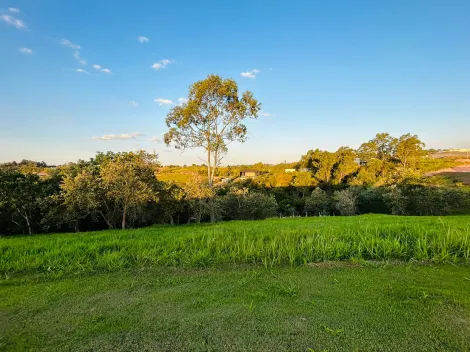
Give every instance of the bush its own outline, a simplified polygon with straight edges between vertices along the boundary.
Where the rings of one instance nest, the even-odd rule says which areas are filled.
[[[390,187],[383,195],[384,202],[388,209],[391,214],[396,215],[407,215],[407,208],[408,198],[400,188],[396,187]]]
[[[448,215],[465,206],[467,195],[464,191],[454,189],[435,187],[426,187],[419,186],[411,188],[408,192],[408,215]]]
[[[348,189],[344,190],[335,192],[333,197],[335,204],[334,204],[340,215],[347,216],[355,215],[357,212],[357,197],[351,190]]]
[[[264,219],[270,217],[276,217],[278,205],[274,197],[258,192],[248,192],[250,193],[238,194],[231,193],[219,198],[219,203],[222,210],[223,218],[225,220],[251,220]]]
[[[269,217],[273,217],[277,215],[277,209],[278,205],[274,197],[257,192],[252,192],[242,197],[241,202],[240,219],[245,220],[250,220],[265,219]]]
[[[329,195],[325,191],[318,187],[312,193],[305,201],[305,211],[307,214],[316,215],[314,216],[329,215],[331,208],[331,200]]]

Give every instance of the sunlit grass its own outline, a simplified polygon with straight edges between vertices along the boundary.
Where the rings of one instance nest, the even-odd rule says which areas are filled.
[[[0,271],[7,277],[28,273],[43,273],[54,276],[77,275],[94,272],[113,271],[124,268],[151,266],[204,267],[228,264],[255,264],[267,267],[280,266],[299,266],[313,262],[351,260],[387,260],[447,262],[470,262],[470,216],[442,217],[401,217],[377,215],[353,217],[333,217],[290,219],[277,219],[249,222],[231,222],[212,225],[207,224],[175,227],[161,226],[122,231],[118,230],[76,234],[57,234],[0,238]]]

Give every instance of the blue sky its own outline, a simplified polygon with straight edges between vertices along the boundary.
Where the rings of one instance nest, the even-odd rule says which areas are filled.
[[[178,152],[159,143],[162,133],[166,131],[165,116],[171,106],[186,96],[188,85],[213,73],[236,79],[241,90],[250,89],[261,102],[263,113],[258,120],[248,122],[249,140],[244,144],[233,144],[224,162],[235,163],[297,161],[307,150],[316,148],[333,150],[344,144],[355,148],[379,132],[388,132],[397,136],[408,132],[418,134],[430,148],[470,148],[470,0],[336,1],[128,1],[0,0],[0,161],[31,159],[55,164],[89,158],[99,151],[155,150],[164,164],[200,163],[201,151]]]

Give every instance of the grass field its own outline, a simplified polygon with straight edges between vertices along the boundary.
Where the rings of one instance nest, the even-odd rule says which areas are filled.
[[[26,273],[47,275],[53,277],[119,270],[125,268],[150,266],[206,267],[227,264],[258,264],[268,267],[283,265],[297,266],[327,260],[408,260],[442,262],[470,262],[470,216],[440,217],[402,217],[379,215],[352,217],[333,217],[290,219],[277,219],[253,222],[231,222],[212,225],[208,224],[173,227],[163,226],[123,231],[118,230],[76,234],[53,234],[28,237],[0,238],[0,271],[8,278]]]
[[[135,230],[0,238],[0,350],[11,351],[351,351],[470,351],[470,216],[440,217],[403,217],[368,215],[369,216],[289,219],[168,227],[161,226]]]

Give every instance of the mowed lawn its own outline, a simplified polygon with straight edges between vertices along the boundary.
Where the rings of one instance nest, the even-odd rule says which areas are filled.
[[[13,351],[331,351],[470,351],[470,217],[398,217],[372,215],[344,218],[284,219],[175,227],[154,227],[135,230],[0,238],[0,350]]]

